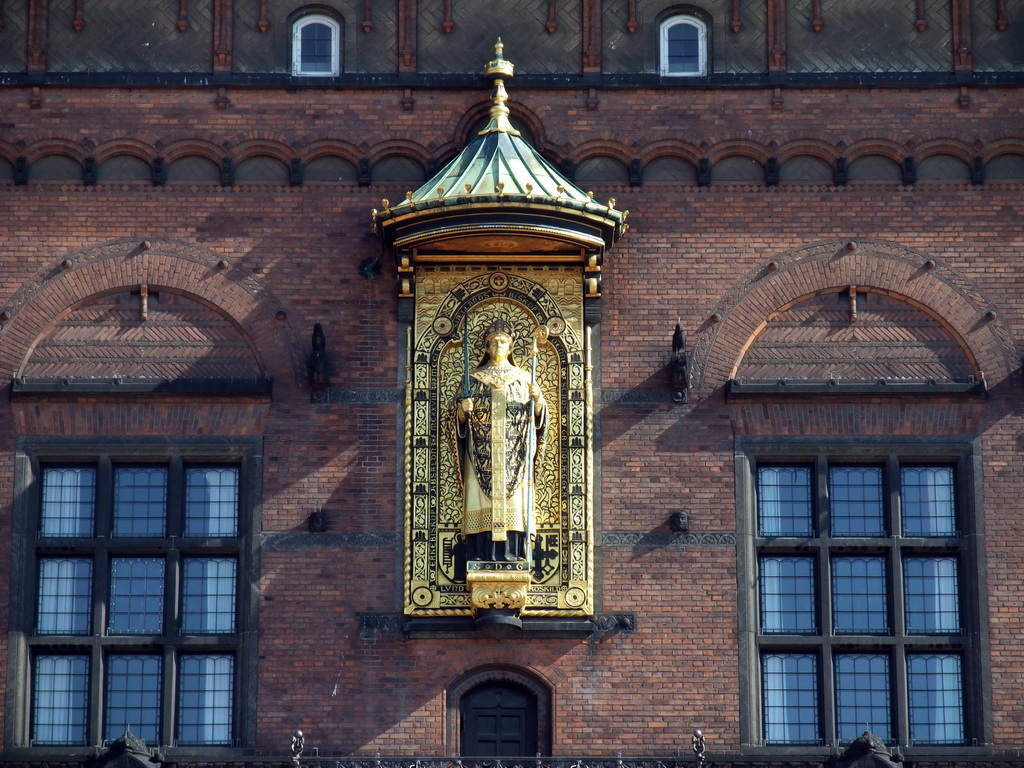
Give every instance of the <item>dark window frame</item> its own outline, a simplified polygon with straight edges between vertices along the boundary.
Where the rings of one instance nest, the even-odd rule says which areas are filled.
[[[743,751],[750,754],[817,754],[823,748],[848,746],[838,742],[834,660],[839,654],[886,653],[890,659],[893,741],[908,755],[984,752],[983,744],[992,742],[991,686],[986,663],[988,656],[987,605],[984,565],[984,540],[980,448],[978,440],[918,438],[895,439],[854,437],[848,438],[742,436],[738,438],[735,455],[737,517],[742,715],[740,720]],[[884,635],[840,634],[833,628],[830,563],[833,557],[885,554],[888,560],[932,552],[939,554],[955,553],[959,560],[960,634],[909,635],[903,626],[901,588],[894,573],[887,572],[890,631]],[[882,464],[887,520],[899,521],[892,507],[898,503],[901,465],[947,465],[955,468],[958,529],[954,537],[905,537],[888,532],[882,537],[832,537],[828,531],[828,465]],[[814,653],[818,661],[819,743],[765,745],[761,684],[762,653]],[[961,681],[964,706],[964,741],[962,745],[909,745],[907,658],[917,653],[955,652],[961,657]],[[816,561],[819,633],[812,635],[763,634],[760,630],[759,562],[762,555],[809,555]],[[761,537],[758,529],[757,470],[760,465],[811,465],[814,530],[808,537]]]
[[[18,438],[15,459],[16,500],[13,530],[14,550],[12,621],[16,628],[9,658],[6,741],[13,754],[23,752],[35,759],[50,752],[62,755],[89,755],[106,740],[102,695],[106,685],[105,659],[114,653],[156,653],[162,655],[160,745],[168,755],[198,754],[211,759],[232,756],[255,743],[256,634],[258,602],[249,585],[256,583],[259,568],[256,544],[260,517],[262,465],[262,439],[257,437],[185,438]],[[228,652],[234,656],[232,707],[233,732],[230,745],[178,745],[178,659],[191,654],[208,655]],[[89,658],[87,739],[84,745],[32,745],[35,657],[80,655]],[[109,603],[108,563],[112,553],[118,556],[159,556],[166,560],[163,633],[152,635],[111,635],[107,630],[106,608]],[[91,633],[82,635],[37,634],[36,627],[39,558],[53,556],[93,558],[93,624]],[[183,557],[229,556],[236,559],[235,626],[231,634],[180,634]],[[125,537],[113,539],[103,535],[112,514],[114,468],[122,466],[159,466],[168,467],[167,535],[162,537]],[[50,466],[95,466],[97,470],[96,517],[99,528],[89,537],[45,537],[39,534],[43,469]],[[183,538],[185,469],[194,466],[229,466],[238,468],[238,535],[223,539],[200,536]]]

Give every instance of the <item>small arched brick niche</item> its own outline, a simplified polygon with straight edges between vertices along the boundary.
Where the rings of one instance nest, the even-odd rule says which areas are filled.
[[[464,724],[464,705],[483,691],[507,689],[521,695],[533,709],[531,727],[536,729],[534,742],[537,754],[551,755],[551,742],[552,692],[550,686],[536,674],[520,668],[503,665],[494,665],[471,669],[458,677],[447,687],[446,696],[447,723],[446,746],[449,755],[461,755],[462,751]]]
[[[978,373],[968,350],[941,319],[897,296],[853,286],[835,288],[798,299],[772,315],[751,339],[736,370],[736,380],[742,382],[804,381],[809,382],[903,380],[951,382],[967,382]]]
[[[252,379],[263,378],[263,372],[248,339],[228,316],[188,296],[152,286],[140,287],[94,296],[68,310],[36,341],[18,376],[26,382],[103,379],[171,380]]]

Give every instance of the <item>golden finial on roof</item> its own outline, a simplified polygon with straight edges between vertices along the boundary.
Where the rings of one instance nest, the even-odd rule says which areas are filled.
[[[517,136],[521,134],[512,127],[508,119],[509,111],[506,102],[508,97],[504,85],[504,80],[512,78],[514,73],[514,65],[503,57],[503,45],[499,37],[495,45],[495,59],[488,63],[484,72],[485,76],[493,80],[493,88],[491,93],[492,105],[489,111],[490,120],[479,135],[495,132],[502,132]]]

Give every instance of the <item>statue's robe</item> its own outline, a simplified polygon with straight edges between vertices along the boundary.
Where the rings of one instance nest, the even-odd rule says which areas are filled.
[[[464,493],[463,533],[469,546],[469,559],[504,560],[527,559],[527,548],[534,526],[534,496],[533,475],[546,439],[547,421],[546,405],[536,417],[532,412],[529,390],[530,374],[517,367],[481,366],[470,373],[470,388],[474,409],[463,425],[456,422],[458,433],[459,461]]]

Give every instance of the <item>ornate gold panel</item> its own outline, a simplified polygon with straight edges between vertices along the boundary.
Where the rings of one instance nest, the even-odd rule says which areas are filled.
[[[536,467],[536,538],[531,579],[521,609],[522,617],[581,617],[593,614],[592,382],[583,317],[583,274],[580,266],[548,266],[504,265],[500,267],[428,264],[415,266],[415,313],[410,338],[408,378],[406,388],[406,544],[405,613],[414,617],[464,616],[474,614],[464,558],[461,553],[462,484],[457,465],[454,409],[464,381],[465,359],[463,337],[467,322],[472,364],[477,365],[483,352],[483,329],[500,317],[512,326],[515,338],[513,353],[517,365],[530,369],[530,347],[534,328],[546,325],[549,338],[538,347],[537,380],[547,402],[549,425],[545,452]]]

